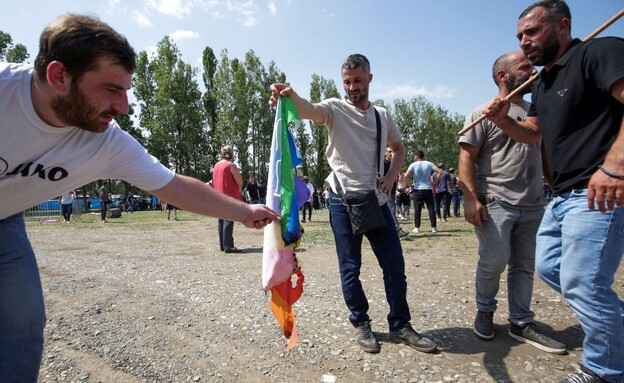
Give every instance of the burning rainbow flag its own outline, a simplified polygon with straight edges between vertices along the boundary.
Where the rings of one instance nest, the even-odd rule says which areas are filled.
[[[301,230],[298,213],[299,205],[296,188],[296,178],[294,170],[297,165],[301,164],[302,160],[288,127],[289,122],[294,121],[296,125],[301,123],[291,98],[279,97],[273,132],[267,186],[266,206],[280,213],[281,221],[272,223],[264,228],[262,284],[265,291],[271,290],[270,306],[282,329],[283,334],[287,337],[287,351],[295,346],[298,340],[295,324],[295,318],[292,306],[302,295],[304,278],[296,259],[295,250],[301,237]]]

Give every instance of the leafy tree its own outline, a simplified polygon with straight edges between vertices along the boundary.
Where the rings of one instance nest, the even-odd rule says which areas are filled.
[[[204,155],[204,167],[209,171],[208,178],[211,178],[211,173],[214,166],[219,158],[219,153],[221,145],[221,141],[218,132],[217,94],[215,88],[215,73],[217,69],[217,60],[214,52],[212,48],[206,47],[203,52],[202,58],[203,68],[203,72],[202,77],[205,89],[205,93],[202,96],[203,105],[206,118],[207,140],[207,151]]]
[[[207,170],[201,166],[204,162],[202,152],[205,148],[204,115],[201,103],[201,93],[195,80],[196,72],[190,65],[182,62],[179,50],[166,35],[157,45],[157,51],[151,61],[143,51],[139,55],[135,77],[135,96],[139,101],[142,113],[140,124],[148,133],[147,146],[150,152],[164,164],[173,168],[177,172],[200,178],[206,178]]]
[[[328,176],[331,171],[325,153],[328,143],[328,133],[326,127],[310,121],[310,127],[312,138],[312,152],[310,158],[311,166],[313,169],[310,177],[313,184],[318,185],[323,183],[324,179]],[[334,97],[339,99],[340,95],[334,81],[326,79],[313,73],[312,77],[310,93],[310,102],[317,103],[325,99]]]
[[[0,30],[0,61],[5,61],[5,58],[7,50],[12,46],[12,37],[7,33]]]
[[[9,34],[4,32],[0,30],[0,61],[3,61],[15,63],[22,63],[26,61],[30,56],[25,45],[21,44],[16,44],[14,47],[12,38]]]
[[[279,71],[275,63],[271,61],[265,70],[261,82],[259,102],[260,102],[260,109],[262,114],[258,121],[258,128],[257,132],[258,136],[257,149],[258,162],[256,167],[258,175],[257,179],[262,180],[266,180],[268,176],[268,166],[270,158],[270,152],[275,116],[275,110],[271,108],[267,107],[270,95],[268,91],[271,84],[276,83],[282,83],[286,82],[286,77],[284,73]]]
[[[26,47],[22,44],[16,44],[13,48],[9,49],[6,55],[6,61],[14,63],[22,63],[26,61],[30,56],[28,52]]]
[[[134,114],[134,105],[130,103],[129,108],[129,113],[125,115],[120,115],[115,118],[115,120],[120,127],[122,129],[127,132],[143,145],[145,145],[145,139],[143,136],[141,129],[135,126],[134,121],[132,117]],[[124,194],[130,193],[134,194],[133,188],[131,184],[125,181],[120,181],[123,186],[123,190]]]
[[[256,173],[260,173],[261,167],[261,163],[267,163],[266,157],[261,159],[260,155],[267,142],[270,144],[271,136],[267,137],[260,134],[263,130],[262,125],[271,125],[271,113],[268,104],[267,88],[264,87],[264,83],[267,76],[266,70],[252,49],[246,53],[245,57],[244,66],[247,77],[248,84],[247,88],[248,94],[249,122],[250,164],[249,172]],[[258,178],[265,176],[258,174]]]
[[[451,114],[444,108],[435,105],[422,96],[417,96],[408,101],[400,99],[394,101],[394,112],[393,116],[403,136],[406,153],[405,167],[411,162],[416,151],[420,149],[425,152],[427,160],[435,163],[444,162],[448,168],[457,166],[459,150],[456,133],[463,125],[463,118],[457,114]]]

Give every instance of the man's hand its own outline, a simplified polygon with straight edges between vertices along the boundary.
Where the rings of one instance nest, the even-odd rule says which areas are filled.
[[[393,186],[396,179],[396,177],[391,177],[389,176],[391,175],[387,174],[386,175],[380,178],[379,181],[379,190],[380,190],[387,195],[390,196],[391,191]]]
[[[617,207],[624,207],[624,180],[611,177],[599,169],[592,176],[588,184],[588,195],[587,193],[588,207],[590,210],[594,210],[596,205],[601,212],[604,213],[608,210],[614,210],[617,203]],[[605,165],[607,169],[615,172],[615,168],[610,169]]]
[[[254,204],[256,205],[248,205],[248,213],[245,218],[245,219],[241,221],[246,227],[260,229],[264,227],[272,222],[276,221],[280,221],[280,217],[277,213],[270,209],[265,205]]]
[[[505,119],[507,119],[507,115],[509,111],[511,103],[507,100],[497,97],[487,106],[483,113],[488,119],[498,126],[502,124]]]
[[[291,96],[289,95],[295,91],[288,84],[276,83],[270,86],[271,95],[269,101],[269,105],[276,108],[279,96]]]
[[[464,212],[465,220],[467,221],[476,227],[481,228],[483,227],[483,221],[487,220],[488,216],[487,212],[481,203],[477,200],[465,198],[464,205]]]

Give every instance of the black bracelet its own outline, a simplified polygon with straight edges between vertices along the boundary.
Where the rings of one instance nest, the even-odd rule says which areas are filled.
[[[610,177],[615,178],[619,180],[624,180],[624,176],[616,173],[611,172],[605,169],[602,165],[598,165],[598,169],[599,169],[604,173]]]

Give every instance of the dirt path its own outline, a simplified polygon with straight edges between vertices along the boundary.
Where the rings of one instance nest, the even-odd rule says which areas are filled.
[[[539,280],[535,284],[533,308],[544,329],[572,348],[566,356],[551,355],[507,337],[505,277],[501,281],[494,342],[477,341],[471,331],[475,312],[474,279],[476,260],[476,239],[470,226],[461,219],[439,224],[440,233],[411,234],[403,240],[409,296],[413,327],[436,340],[441,351],[424,355],[404,346],[383,341],[381,354],[372,355],[361,352],[354,342],[354,335],[342,297],[333,242],[326,213],[316,213],[307,225],[303,245],[298,253],[306,279],[304,297],[295,305],[300,344],[288,353],[261,286],[262,232],[235,225],[235,242],[245,253],[226,255],[219,251],[215,220],[181,212],[179,222],[167,221],[161,212],[141,212],[101,225],[96,217],[86,216],[70,225],[28,223],[28,231],[39,260],[48,316],[44,357],[39,381],[45,382],[319,382],[333,378],[338,382],[556,382],[572,371],[580,360],[582,335],[574,315],[557,294]],[[384,340],[387,310],[381,270],[365,240],[362,281],[369,299],[373,328]],[[624,297],[624,274],[621,266],[616,279],[616,291]],[[406,232],[414,226],[405,224]]]

